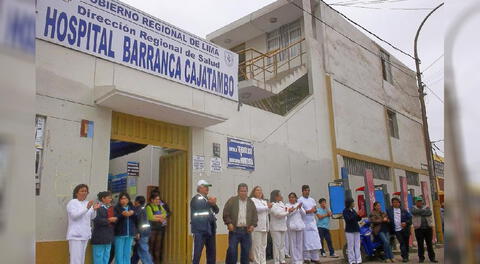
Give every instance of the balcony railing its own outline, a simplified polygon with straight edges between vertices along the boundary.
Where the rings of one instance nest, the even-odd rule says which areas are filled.
[[[287,71],[298,66],[303,65],[304,60],[303,56],[306,52],[303,46],[305,38],[303,38],[283,48],[278,49],[265,53],[263,53],[253,48],[250,48],[236,52],[240,55],[244,54],[247,59],[243,62],[239,63],[239,80],[254,80],[261,81],[265,85],[267,81],[278,76],[279,72]]]

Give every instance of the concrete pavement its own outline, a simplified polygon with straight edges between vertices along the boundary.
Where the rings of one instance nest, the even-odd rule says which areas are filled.
[[[341,257],[337,258],[323,257],[320,260],[321,263],[335,264],[338,263],[346,263],[343,256],[342,251],[338,250],[335,252]],[[439,262],[440,263],[444,263],[444,250],[443,246],[435,248],[436,258]],[[410,261],[407,263],[419,263],[419,261],[416,248],[415,248],[410,251]],[[397,250],[394,251],[396,263],[402,263],[402,260],[400,256],[400,252]],[[364,261],[364,263],[373,263],[371,264],[383,263],[385,263],[381,261],[370,260],[368,261]],[[274,264],[273,260],[269,260],[266,264]],[[427,254],[425,263],[429,263]],[[290,264],[290,259],[287,259],[287,263]],[[220,262],[216,264],[224,264],[224,262]]]

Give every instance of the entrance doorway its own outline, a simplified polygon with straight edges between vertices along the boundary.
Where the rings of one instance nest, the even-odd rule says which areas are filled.
[[[172,213],[168,221],[164,242],[163,263],[181,264],[188,263],[190,253],[188,249],[188,196],[189,192],[188,169],[188,143],[189,129],[185,127],[144,118],[121,113],[112,112],[111,152],[109,189],[117,193],[121,189],[132,193],[132,201],[136,195],[144,195],[148,201],[149,190],[158,186],[161,197],[169,206]]]

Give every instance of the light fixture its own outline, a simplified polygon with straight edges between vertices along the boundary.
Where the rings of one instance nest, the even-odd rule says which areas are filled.
[[[276,23],[278,19],[276,18],[278,17],[271,17],[269,20],[270,23]]]

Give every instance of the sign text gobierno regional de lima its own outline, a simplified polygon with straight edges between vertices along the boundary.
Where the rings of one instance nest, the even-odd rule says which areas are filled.
[[[51,42],[127,66],[177,82],[233,100],[238,101],[238,55],[182,30],[118,1],[96,0],[37,0],[37,15],[36,32],[37,38]]]

